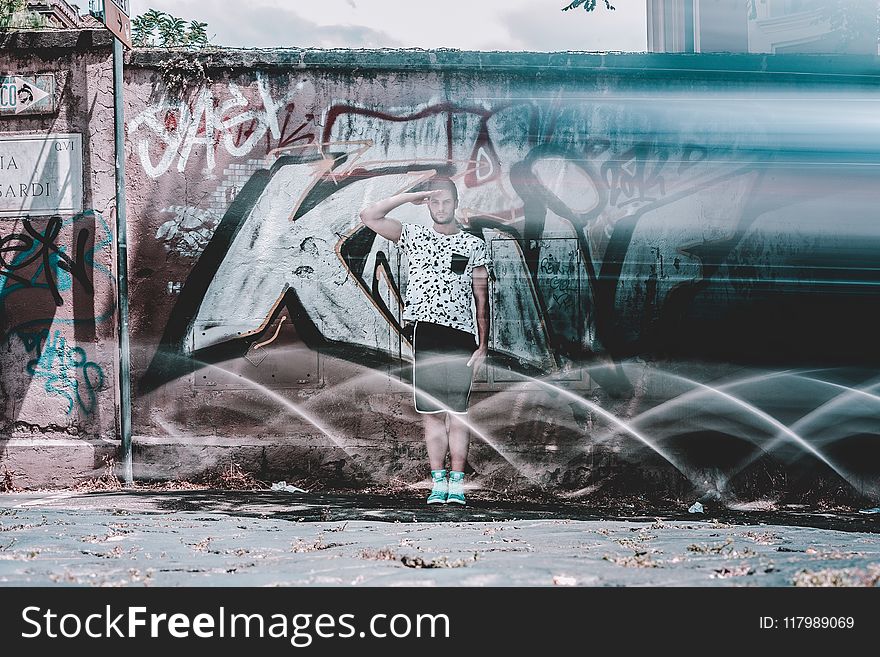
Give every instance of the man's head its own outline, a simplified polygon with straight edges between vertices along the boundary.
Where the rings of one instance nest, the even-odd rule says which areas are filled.
[[[433,221],[437,224],[449,224],[455,222],[455,213],[458,203],[458,191],[454,182],[447,177],[436,176],[427,181],[424,185],[424,191],[437,191],[428,201],[427,205]]]

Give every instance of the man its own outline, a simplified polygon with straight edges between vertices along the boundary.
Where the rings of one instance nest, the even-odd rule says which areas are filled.
[[[415,410],[422,415],[433,487],[426,503],[465,504],[464,472],[469,446],[469,432],[465,421],[473,372],[487,358],[489,330],[488,273],[489,258],[484,240],[462,230],[456,220],[459,192],[450,178],[436,177],[428,181],[423,191],[402,193],[369,205],[359,214],[363,223],[380,235],[397,244],[408,260],[408,278],[403,319],[413,323],[413,378]],[[385,215],[405,203],[427,205],[433,224],[429,227],[409,223],[403,224]],[[448,481],[445,466],[448,453],[450,462]],[[476,324],[472,313],[472,298],[476,309]]]

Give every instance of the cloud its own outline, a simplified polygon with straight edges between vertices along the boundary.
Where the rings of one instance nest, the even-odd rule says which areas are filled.
[[[150,8],[170,13],[187,21],[196,20],[207,22],[212,43],[221,46],[249,48],[295,47],[354,48],[409,47],[434,48],[445,47],[480,50],[615,50],[646,51],[646,3],[636,0],[620,0],[615,11],[608,11],[601,7],[590,13],[579,11],[562,12],[563,0],[445,0],[444,10],[428,14],[401,10],[400,0],[322,0],[291,2],[287,0],[249,0],[245,3],[231,3],[225,0],[131,0],[132,13],[136,16]]]
[[[148,4],[160,11],[170,13],[187,21],[196,20],[208,23],[208,32],[213,45],[241,48],[282,48],[287,47],[362,48],[402,47],[402,43],[386,32],[361,25],[344,24],[340,25],[321,25],[302,17],[293,10],[253,3],[246,8],[242,5],[230,6],[227,2],[201,1],[197,3],[165,0],[154,0]],[[142,13],[145,1],[132,2],[132,14]]]
[[[525,8],[514,10],[499,17],[500,22],[509,30],[512,41],[506,45],[506,49],[546,51],[569,50],[597,51],[612,50],[643,52],[647,49],[646,21],[644,11],[609,11],[598,7],[594,12],[573,11],[563,12],[556,8],[545,7],[541,8]]]
[[[291,10],[253,6],[248,12],[246,21],[237,16],[231,15],[219,8],[200,19],[209,22],[209,29],[217,34],[214,44],[232,47],[279,47],[362,48],[401,47],[401,42],[385,32],[360,25],[320,25],[301,17]]]

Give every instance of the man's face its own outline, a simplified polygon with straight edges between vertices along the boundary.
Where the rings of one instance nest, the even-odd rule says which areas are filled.
[[[451,192],[445,189],[441,189],[434,194],[428,202],[428,208],[433,221],[438,224],[449,224],[455,220],[455,213],[456,203]]]

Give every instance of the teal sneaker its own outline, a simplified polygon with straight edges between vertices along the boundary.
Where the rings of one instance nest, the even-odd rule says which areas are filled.
[[[464,473],[462,472],[450,471],[449,475],[448,490],[447,489],[446,503],[451,503],[465,505],[466,503],[464,492]]]
[[[431,473],[433,485],[431,492],[427,498],[427,504],[447,503],[448,485],[446,475],[446,470],[432,470]]]

